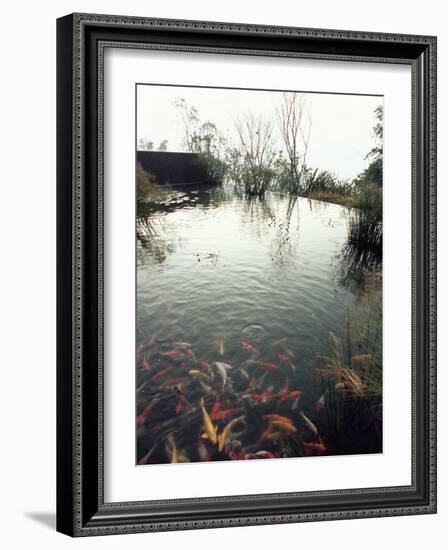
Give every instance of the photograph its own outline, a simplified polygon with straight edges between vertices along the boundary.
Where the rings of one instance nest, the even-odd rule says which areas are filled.
[[[135,460],[136,466],[241,460],[294,458],[307,461],[326,456],[383,453],[383,119],[387,119],[381,95],[344,94],[319,91],[219,88],[140,83],[135,84],[135,192],[136,196],[135,245],[136,274],[135,301]]]

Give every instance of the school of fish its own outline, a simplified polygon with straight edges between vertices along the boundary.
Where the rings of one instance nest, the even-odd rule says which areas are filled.
[[[325,405],[324,395],[315,404],[310,413],[303,410],[303,391],[295,385],[296,365],[294,355],[288,347],[288,337],[270,341],[269,361],[262,358],[256,344],[246,339],[241,340],[242,360],[239,364],[227,364],[225,344],[222,340],[217,341],[214,362],[197,356],[190,343],[180,341],[160,343],[155,336],[151,336],[137,347],[136,404],[137,464],[173,463],[224,460],[270,459],[291,456],[290,447],[295,449],[294,456],[311,456],[327,454],[327,448],[322,438],[315,418]]]

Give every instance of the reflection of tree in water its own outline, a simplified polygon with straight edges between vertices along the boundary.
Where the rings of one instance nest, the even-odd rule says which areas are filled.
[[[262,239],[266,237],[267,231],[273,230],[270,251],[271,258],[276,267],[283,268],[296,256],[297,242],[292,241],[295,235],[291,235],[291,227],[292,215],[296,211],[298,215],[297,201],[297,197],[289,197],[285,209],[276,210],[273,206],[273,202],[268,195],[261,197],[241,197],[242,205],[242,219],[243,227],[248,227],[253,234]]]
[[[149,216],[145,217],[138,217],[136,223],[136,233],[137,243],[136,247],[137,263],[139,265],[143,264],[146,258],[151,257],[156,263],[162,263],[166,260],[167,256],[175,251],[175,244],[167,240],[162,237],[163,229],[165,224],[163,218],[159,217],[157,219],[153,219]]]
[[[382,243],[383,229],[382,220],[367,211],[360,211],[356,210],[349,213],[348,226],[348,235],[341,254],[338,258],[340,262],[340,281],[342,285],[354,291],[363,284],[368,274],[374,272],[382,270]]]
[[[292,214],[296,210],[298,215],[299,211],[297,207],[297,197],[294,196],[289,198],[284,217],[282,220],[278,221],[276,231],[271,243],[271,258],[276,267],[283,268],[296,256],[297,243],[292,242],[291,237],[290,230]],[[298,237],[299,221],[299,216],[297,218],[297,235]]]
[[[275,212],[268,198],[264,197],[241,197],[242,210],[242,219],[243,227],[248,227],[252,233],[256,235],[258,238],[263,237],[266,233],[266,228],[270,228],[275,224],[276,220]]]

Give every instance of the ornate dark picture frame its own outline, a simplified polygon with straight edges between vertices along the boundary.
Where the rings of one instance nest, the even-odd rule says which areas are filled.
[[[81,536],[308,521],[435,513],[436,509],[436,37],[266,26],[84,14],[72,14],[57,21],[57,141],[58,320],[57,387],[57,530],[72,536]],[[157,501],[130,502],[104,503],[103,476],[103,124],[103,50],[110,46],[124,48],[149,48],[176,51],[191,51],[406,64],[412,67],[412,251],[412,300],[412,485],[366,489],[254,495]]]

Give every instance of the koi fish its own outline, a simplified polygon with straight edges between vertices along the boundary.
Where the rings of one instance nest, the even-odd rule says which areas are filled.
[[[228,457],[232,460],[241,460],[246,459],[247,456],[240,452],[235,450],[231,450],[230,452],[229,450]]]
[[[293,411],[296,411],[299,405],[300,397],[300,396],[296,398],[293,403],[291,407],[292,412]]]
[[[257,362],[256,365],[261,368],[269,370],[277,370],[278,368],[279,367],[275,364],[267,362]]]
[[[267,414],[269,415],[265,415],[262,417],[270,422],[275,422],[273,421],[287,423],[293,426],[294,424],[292,420],[290,418],[276,414]]]
[[[165,368],[158,372],[153,376],[153,380],[156,381],[162,378],[167,374],[173,370],[174,370],[175,367],[173,366],[169,366]]]
[[[227,417],[232,416],[238,413],[241,410],[238,408],[227,408],[229,409],[220,410],[213,412],[213,410],[210,414],[210,418],[213,420],[221,420]]]
[[[325,397],[323,394],[316,403],[316,412],[319,413],[325,406]]]
[[[198,442],[197,446],[198,454],[200,458],[201,461],[207,462],[211,459],[210,458],[206,445],[205,446],[201,439],[202,438],[198,438]]]
[[[143,425],[145,420],[149,414],[156,404],[158,400],[156,399],[155,399],[149,403],[137,417],[136,422],[137,429],[141,428]]]
[[[292,362],[289,356],[286,355],[281,353],[277,353],[276,356],[276,357],[286,365],[295,373],[295,366]]]
[[[143,353],[144,349],[145,349],[143,345],[141,345],[143,344],[139,345],[136,351],[136,355],[137,353],[138,355],[142,353]]]
[[[149,459],[151,456],[156,446],[156,442],[152,447],[148,452],[148,453],[143,456],[138,462],[137,464],[140,465],[146,464]]]
[[[153,335],[148,338],[148,346],[151,347],[155,344],[156,341],[156,337]]]
[[[321,442],[313,442],[309,443],[302,441],[305,456],[309,456],[320,455],[324,454],[326,450],[327,450],[325,445]]]
[[[150,365],[146,358],[146,355],[144,355],[143,364],[143,368],[145,371],[149,371],[150,369]]]
[[[172,450],[171,463],[178,463],[178,456],[176,447],[174,439],[173,440],[173,445]]]
[[[276,458],[276,455],[269,451],[262,450],[255,453],[249,453],[244,456],[245,459],[267,459]]]
[[[264,437],[260,438],[262,440],[273,441],[277,441],[288,438],[288,434],[284,431],[272,431],[270,430],[266,433],[265,433]]]
[[[179,400],[176,405],[175,411],[176,413],[176,415],[178,415],[182,412],[184,407],[184,403],[180,400]]]
[[[282,402],[294,399],[301,397],[302,393],[300,390],[295,390],[288,393],[287,393],[280,398],[279,402],[282,403]]]
[[[217,438],[216,429],[211,420],[205,408],[204,404],[204,400],[202,397],[200,401],[200,406],[202,414],[204,428],[208,439],[209,439],[212,444],[217,444],[218,440]]]
[[[208,371],[208,373],[211,369],[211,365],[210,367],[209,363],[204,360],[201,360],[199,363],[200,368],[205,371]]]
[[[227,382],[227,371],[233,368],[232,367],[232,366],[222,362],[214,362],[213,364],[216,368],[218,373],[222,380],[222,389],[223,391],[225,387]]]
[[[250,342],[246,340],[242,340],[241,344],[243,348],[251,353],[257,354],[257,350],[255,348]]]
[[[223,356],[225,352],[224,343],[221,339],[218,343],[218,354],[221,356]]]
[[[178,348],[183,349],[187,349],[192,347],[190,343],[178,341],[179,342],[174,342],[172,345],[173,348],[178,349]]]
[[[199,363],[199,368],[208,374],[211,380],[213,381],[214,377],[213,369],[212,368],[209,363],[203,360],[202,359]]]
[[[288,422],[278,420],[274,420],[270,422],[271,427],[276,428],[279,430],[289,434],[292,433],[297,433],[297,428],[296,430],[295,426]]]
[[[266,393],[260,394],[249,394],[251,399],[258,402],[264,403],[268,401],[276,398],[278,396],[275,394],[271,394],[264,392]]]
[[[169,433],[166,440],[166,448],[168,453],[170,447],[171,449],[171,458],[170,462],[173,463],[177,463],[179,462],[178,457],[179,459],[178,454],[174,437],[172,433]]]
[[[278,346],[287,344],[289,339],[288,337],[282,337],[284,338],[277,339],[273,341],[272,342],[272,346]]]
[[[308,429],[316,435],[320,434],[319,433],[317,427],[301,410],[300,415],[304,421],[306,426],[308,427]]]
[[[203,372],[199,370],[195,369],[193,369],[189,371],[189,375],[195,378],[198,378],[209,379],[209,376]]]
[[[239,422],[243,421],[244,417],[245,416],[241,416],[232,420],[227,424],[223,430],[223,431],[219,437],[219,441],[218,446],[219,451],[222,451],[225,445],[233,427],[234,426]]]

